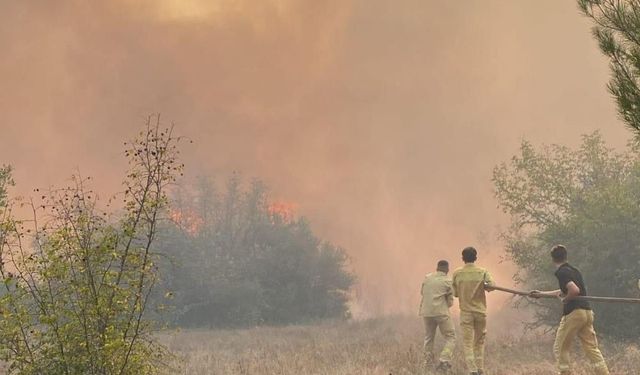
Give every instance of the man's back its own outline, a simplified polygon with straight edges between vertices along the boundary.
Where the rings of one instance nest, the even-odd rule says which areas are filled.
[[[449,314],[449,309],[453,304],[453,298],[452,281],[448,278],[444,272],[439,271],[427,275],[422,285],[422,300],[419,315],[425,317],[445,316]]]
[[[568,282],[574,282],[580,290],[579,296],[587,296],[587,290],[582,275],[579,270],[567,263],[563,263],[556,271],[555,275],[558,279],[560,289],[565,296],[568,292],[567,287]],[[588,301],[577,300],[573,299],[563,305],[563,315],[567,315],[576,309],[592,310]]]
[[[464,266],[456,270],[453,275],[453,285],[454,295],[459,298],[459,302],[460,310],[464,312],[469,312],[486,314],[486,296],[484,286],[485,283],[492,285],[493,281],[488,271],[482,268],[477,266],[473,263],[468,263]]]

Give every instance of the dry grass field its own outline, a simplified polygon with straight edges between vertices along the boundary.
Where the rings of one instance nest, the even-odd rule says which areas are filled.
[[[381,375],[430,374],[421,367],[422,328],[419,319],[401,317],[361,321],[328,323],[310,326],[294,326],[275,328],[258,328],[238,330],[186,330],[163,334],[162,341],[179,356],[175,363],[179,374],[296,375],[310,374],[361,375]],[[552,338],[547,335],[520,334],[516,337],[508,330],[497,329],[489,330],[487,353],[487,373],[491,375],[549,375],[554,374],[551,350]],[[604,343],[603,348],[613,375],[640,375],[640,349],[635,346],[624,346],[612,343]],[[460,347],[457,347],[453,374],[465,374]],[[575,375],[591,374],[587,366],[577,366]]]

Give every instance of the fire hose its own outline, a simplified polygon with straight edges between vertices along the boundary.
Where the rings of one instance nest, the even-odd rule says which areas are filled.
[[[609,297],[587,296],[577,296],[572,299],[594,302],[613,303],[621,303],[640,304],[640,298],[631,298]],[[504,292],[520,296],[532,297],[530,292],[523,291],[501,287],[500,286],[490,285],[485,284],[485,289],[490,290],[495,290]],[[551,298],[556,299],[559,297],[551,295],[537,294],[535,298]]]

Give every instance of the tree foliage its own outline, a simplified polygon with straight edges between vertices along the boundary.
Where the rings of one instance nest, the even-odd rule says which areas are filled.
[[[147,126],[134,141],[126,143],[125,154],[129,161],[129,170],[124,181],[125,191],[106,206],[123,204],[122,212],[112,215],[99,208],[99,200],[89,187],[91,178],[73,177],[70,186],[45,192],[35,191],[39,196],[34,200],[6,204],[2,209],[2,220],[0,224],[0,268],[2,293],[0,297],[0,358],[10,363],[9,373],[30,374],[139,374],[158,373],[162,368],[164,351],[151,336],[152,324],[145,316],[149,296],[158,278],[152,246],[156,237],[158,225],[167,205],[166,189],[181,172],[182,166],[178,161],[177,140],[170,129],[162,129],[159,124]],[[33,214],[29,220],[18,220],[13,213],[18,208],[27,209]]]
[[[603,53],[610,59],[612,78],[608,88],[615,98],[617,103],[619,114],[626,124],[640,134],[640,1],[636,0],[577,0],[583,13],[595,23],[593,32]]]
[[[590,295],[634,297],[638,295],[637,284],[640,273],[640,172],[640,155],[638,146],[633,146],[624,152],[616,152],[607,146],[598,132],[583,137],[582,145],[576,149],[555,145],[537,148],[527,142],[522,143],[519,154],[495,168],[493,178],[496,195],[503,210],[510,215],[512,226],[503,234],[509,256],[520,269],[514,279],[527,287],[557,289],[549,254],[550,246],[559,243],[565,244],[570,252],[570,262],[583,271]],[[600,332],[623,338],[637,338],[640,334],[640,328],[637,324],[638,306],[602,304],[595,307],[599,316],[598,323],[603,326]],[[561,308],[556,301],[536,302],[537,324],[557,324]]]
[[[11,176],[12,170],[10,166],[4,166],[0,167],[0,208],[6,208],[7,202],[7,191],[8,187],[13,185],[14,183]]]
[[[346,269],[348,259],[343,250],[317,238],[306,221],[296,217],[292,212],[269,201],[266,187],[256,180],[246,188],[237,176],[232,176],[221,193],[208,179],[202,178],[189,194],[186,188],[176,194],[174,202],[174,224],[164,231],[161,247],[171,261],[166,264],[164,283],[173,308],[168,315],[173,323],[186,326],[242,326],[262,324],[278,324],[300,322],[323,318],[346,317],[348,313],[348,293],[354,279]]]

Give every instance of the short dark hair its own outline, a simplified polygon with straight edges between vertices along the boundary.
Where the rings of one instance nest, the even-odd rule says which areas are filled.
[[[555,245],[552,249],[550,253],[552,258],[554,262],[558,263],[567,261],[568,256],[566,247],[562,245]]]
[[[437,264],[437,269],[447,269],[449,268],[449,264],[448,261],[444,260],[439,260]]]
[[[462,252],[462,258],[465,263],[472,263],[476,261],[477,259],[477,250],[473,247],[466,247]]]

